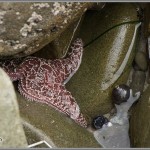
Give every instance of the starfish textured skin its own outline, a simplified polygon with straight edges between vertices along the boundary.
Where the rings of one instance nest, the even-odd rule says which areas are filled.
[[[18,80],[19,81],[18,85],[18,89],[21,94],[27,99],[39,102],[44,103],[53,107],[63,113],[68,115],[71,118],[77,123],[83,127],[87,127],[87,122],[83,115],[80,111],[80,109],[75,99],[71,94],[65,87],[65,85],[73,75],[78,69],[80,65],[82,57],[83,51],[83,43],[81,39],[76,39],[72,45],[71,48],[72,51],[68,54],[66,58],[51,60],[35,57],[29,57],[25,58],[20,64],[20,60],[18,58],[18,61],[14,60],[2,62],[0,62],[0,65],[6,72],[10,77],[12,81]]]

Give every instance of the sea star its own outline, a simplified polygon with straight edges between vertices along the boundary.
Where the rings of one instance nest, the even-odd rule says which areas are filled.
[[[19,91],[25,98],[50,105],[61,112],[66,114],[70,116],[75,122],[84,127],[87,127],[87,123],[86,120],[83,115],[80,111],[79,107],[75,99],[71,94],[65,87],[65,85],[68,81],[78,69],[80,65],[82,57],[83,49],[83,44],[81,39],[77,39],[72,45],[71,47],[72,51],[68,54],[66,58],[51,60],[35,57],[28,57],[24,59],[20,64],[20,62],[19,58],[17,61],[13,59],[14,60],[8,61],[2,61],[1,60],[0,65],[6,72],[10,77],[12,81],[18,80],[19,81],[18,85],[18,89]]]

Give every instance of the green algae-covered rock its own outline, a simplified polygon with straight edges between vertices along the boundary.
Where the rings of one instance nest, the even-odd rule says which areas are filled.
[[[52,143],[56,146],[54,147],[69,148],[91,147],[93,148],[100,147],[100,146],[94,138],[92,134],[84,128],[79,126],[73,121],[69,118],[55,110],[49,106],[43,104],[30,101],[29,101],[25,99],[19,94],[18,95],[18,100],[20,109],[21,117],[29,124],[31,124],[32,128],[30,129],[31,131],[30,133],[26,132],[26,136],[28,137],[32,137],[32,140],[27,138],[27,139],[30,145],[33,142],[39,142],[39,139],[44,140],[41,135],[45,134],[46,139],[50,140],[46,142],[52,141]],[[36,129],[39,129],[38,133],[35,133]],[[31,132],[33,132],[32,136]],[[51,143],[49,143],[52,147]],[[38,139],[38,141],[35,140]]]
[[[130,132],[131,142],[133,147],[144,148],[149,148],[150,146],[150,85],[142,95],[138,102],[134,107],[132,110],[132,114],[130,120]]]
[[[137,15],[135,10],[132,4],[127,3],[122,4],[118,3],[116,4],[107,4],[105,8],[101,11],[88,11],[85,16],[79,37],[83,39],[85,47],[84,50],[81,65],[76,73],[66,85],[67,89],[69,90],[76,99],[82,111],[87,117],[89,119],[99,114],[107,113],[112,108],[111,99],[111,92],[113,87],[118,84],[126,83],[129,74],[131,63],[132,62],[135,50],[134,49],[134,43],[136,39],[134,36],[136,36],[135,29],[137,25],[133,24],[126,24],[118,26],[109,31],[104,34],[91,44],[87,46],[87,44],[99,35],[110,28],[116,25],[126,21],[133,21],[137,20]],[[126,55],[130,48],[132,49],[126,66],[123,72],[120,71],[120,66],[123,68],[124,57],[126,59]],[[117,78],[118,74],[121,74],[118,81]]]

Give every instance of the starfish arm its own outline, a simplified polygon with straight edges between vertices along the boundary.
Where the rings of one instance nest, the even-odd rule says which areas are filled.
[[[71,47],[71,52],[67,54],[66,58],[64,59],[57,59],[51,62],[54,66],[55,69],[56,67],[56,72],[58,72],[59,70],[60,76],[63,78],[61,79],[63,84],[66,84],[78,69],[81,63],[83,51],[83,43],[81,39],[76,39],[73,43]]]
[[[71,117],[75,122],[84,127],[87,127],[87,123],[85,119],[81,113],[80,112],[79,106],[77,104],[75,100],[72,96],[70,92],[65,89],[65,87],[59,84],[50,85],[40,82],[29,81],[24,79],[21,79],[18,85],[19,92],[25,97],[30,100],[33,100],[37,102],[44,103],[55,108],[55,109],[60,111],[61,112]]]

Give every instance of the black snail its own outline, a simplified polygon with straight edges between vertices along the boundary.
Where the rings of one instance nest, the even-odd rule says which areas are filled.
[[[130,87],[124,84],[122,84],[120,85],[115,87],[112,92],[112,99],[113,103],[117,104],[118,105],[122,104],[121,103],[125,102],[129,99],[130,95]]]
[[[95,117],[92,122],[92,125],[94,129],[98,129],[102,128],[103,125],[108,123],[109,121],[107,118],[102,115]]]
[[[119,105],[124,102],[127,102],[128,98],[129,100],[130,94],[130,87],[124,84],[122,84],[117,86],[113,89],[112,94],[112,99],[113,103]],[[102,115],[98,115],[100,116],[95,117],[92,122],[92,127],[95,129],[101,129],[105,123],[107,126],[107,124],[109,121],[107,118]]]

